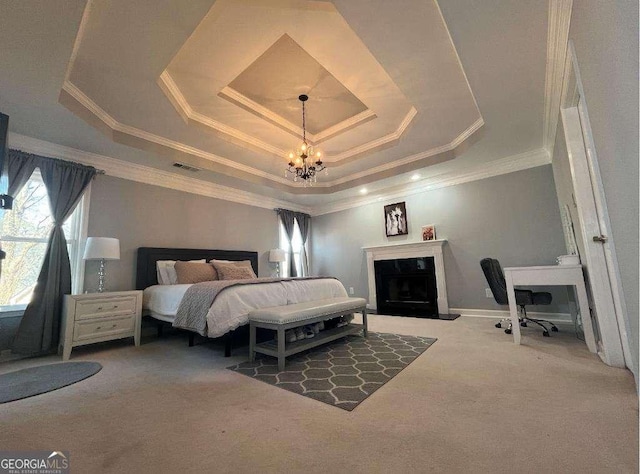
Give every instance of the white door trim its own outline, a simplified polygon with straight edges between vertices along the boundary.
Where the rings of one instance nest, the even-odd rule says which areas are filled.
[[[596,315],[600,336],[600,357],[609,365],[620,367],[626,366],[633,371],[626,320],[626,312],[613,240],[604,193],[587,110],[587,106],[573,43],[569,41],[569,51],[565,64],[564,85],[561,104],[561,113],[578,213],[580,217],[580,226],[585,248],[585,259],[593,301],[598,310]],[[605,234],[609,240],[604,244],[592,242],[593,235]],[[605,271],[594,271],[603,267]],[[599,251],[602,246],[605,252]]]

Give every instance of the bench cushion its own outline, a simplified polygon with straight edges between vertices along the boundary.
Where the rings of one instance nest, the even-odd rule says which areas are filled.
[[[285,324],[333,314],[340,312],[346,313],[366,307],[366,301],[364,298],[346,297],[338,297],[288,305],[254,310],[249,313],[249,321],[276,324]]]

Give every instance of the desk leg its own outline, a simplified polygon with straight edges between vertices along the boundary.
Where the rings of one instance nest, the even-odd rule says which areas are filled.
[[[591,317],[591,314],[586,291],[584,284],[575,285],[578,299],[578,303],[585,337],[585,341],[588,348],[592,353],[597,353],[597,345],[595,339]]]
[[[511,321],[512,321],[512,333],[514,340],[514,344],[521,344],[521,337],[520,326],[518,317],[518,313],[514,289],[511,274],[508,272],[506,272],[505,276]]]

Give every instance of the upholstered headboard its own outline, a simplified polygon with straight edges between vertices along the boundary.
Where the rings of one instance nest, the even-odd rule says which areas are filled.
[[[158,284],[156,268],[156,262],[159,260],[192,260],[205,259],[209,261],[213,259],[238,261],[243,260],[250,260],[254,271],[258,276],[258,253],[253,251],[218,250],[196,249],[162,248],[139,247],[137,251],[136,289],[142,290],[150,286]]]

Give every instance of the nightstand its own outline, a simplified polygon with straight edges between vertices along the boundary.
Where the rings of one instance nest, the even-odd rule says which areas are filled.
[[[100,342],[130,337],[134,337],[135,346],[139,346],[140,342],[142,297],[142,290],[113,292],[91,293],[76,295],[64,295],[63,314],[61,335],[58,353],[62,352],[63,360],[68,360],[73,347]]]

